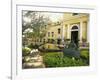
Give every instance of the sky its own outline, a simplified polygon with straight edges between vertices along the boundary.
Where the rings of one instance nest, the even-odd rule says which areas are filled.
[[[60,20],[62,20],[63,16],[63,13],[59,13],[49,12],[41,12],[39,13],[45,16],[49,17],[52,22],[56,22]],[[24,17],[24,19],[26,22],[30,22],[30,19],[26,17]],[[23,13],[23,16],[26,12],[25,10]]]
[[[52,22],[56,22],[60,20],[62,20],[63,16],[63,13],[59,13],[49,12],[44,12],[41,14],[47,15],[45,16],[49,16],[49,17]]]

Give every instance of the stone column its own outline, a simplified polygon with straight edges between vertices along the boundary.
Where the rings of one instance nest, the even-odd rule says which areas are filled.
[[[89,28],[89,21],[87,21],[87,42],[89,42],[89,32],[90,34],[89,30],[90,26]]]
[[[82,41],[82,30],[83,22],[81,20],[79,28],[79,38],[81,44]]]
[[[70,32],[71,34],[70,30],[71,32],[70,28],[70,24],[68,24],[67,35],[67,39],[71,39],[71,35]]]
[[[62,23],[61,28],[61,42],[64,43],[64,35],[65,31],[65,27]]]
[[[65,35],[65,25],[62,25],[62,39],[64,39]]]

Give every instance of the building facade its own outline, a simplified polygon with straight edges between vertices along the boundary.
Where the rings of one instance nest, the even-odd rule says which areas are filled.
[[[63,15],[63,19],[60,24],[54,25],[50,25],[48,26],[46,35],[43,39],[44,41],[49,42],[53,42],[59,44],[60,44],[66,41],[74,41],[77,45],[77,43],[81,43],[85,41],[87,43],[89,43],[89,14],[83,13],[64,13]]]

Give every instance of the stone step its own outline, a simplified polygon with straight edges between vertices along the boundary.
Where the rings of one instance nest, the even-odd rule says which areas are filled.
[[[45,66],[43,62],[43,57],[38,55],[39,56],[31,57],[30,58],[28,62],[23,63],[23,67],[26,68],[39,68],[37,67],[42,68],[46,67]]]
[[[45,66],[42,62],[37,62],[31,63],[33,62],[27,62],[29,63],[25,63],[24,62],[23,67],[27,67],[36,68],[41,67],[41,68]]]

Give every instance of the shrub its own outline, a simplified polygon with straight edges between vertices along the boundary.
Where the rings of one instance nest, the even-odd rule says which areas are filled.
[[[89,63],[89,50],[88,49],[84,49],[82,50],[81,51],[81,57],[88,65]]]
[[[22,56],[26,56],[30,54],[31,49],[27,47],[23,47],[22,50]]]
[[[44,60],[44,64],[45,62],[46,67],[63,67],[76,66],[86,66],[87,64],[81,59],[73,59],[69,57],[65,56],[63,58],[63,53],[61,52],[56,53],[58,52],[54,53],[46,53],[43,58]]]
[[[81,57],[87,59],[89,58],[89,50],[85,49],[84,49],[82,50],[81,51]]]
[[[47,53],[43,56],[44,62],[47,68],[48,67],[56,67],[60,66],[61,60],[61,56],[63,56],[63,53],[57,52],[53,52],[51,53]]]
[[[77,46],[76,45],[72,40],[69,45],[67,46],[69,47],[65,46],[65,48],[63,50],[64,56],[71,57],[80,58],[80,51],[79,51]]]
[[[35,49],[38,49],[40,47],[38,46],[40,45],[37,44],[33,45],[34,50]]]
[[[68,46],[69,49],[73,49],[77,50],[78,48],[76,44],[75,45],[74,41],[71,41]]]
[[[34,45],[32,43],[27,46],[32,49],[33,49]]]
[[[81,59],[73,59],[68,57],[64,57],[63,59],[63,63],[62,66],[64,67],[68,66],[66,67],[75,66],[86,66],[87,64]]]
[[[70,57],[73,58],[71,57],[80,58],[80,51],[73,49],[68,48],[64,48],[63,50],[64,56]]]
[[[35,48],[33,49],[38,49],[39,47],[39,45],[38,44],[34,44],[34,46],[32,43],[27,46],[32,49]]]

